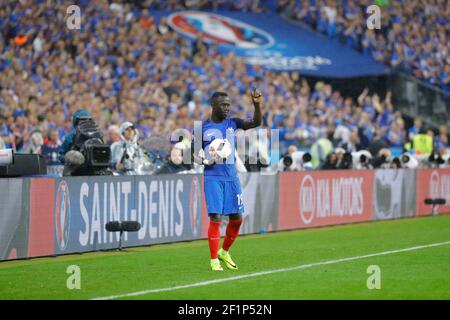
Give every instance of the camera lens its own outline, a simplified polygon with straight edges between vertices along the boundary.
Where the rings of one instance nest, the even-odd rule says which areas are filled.
[[[403,155],[401,159],[402,162],[404,163],[408,163],[410,159],[411,158],[407,155]]]
[[[352,161],[352,157],[350,153],[346,152],[343,157],[344,162],[347,163],[351,163]]]
[[[305,153],[302,158],[303,163],[306,163],[311,161],[312,159],[312,157],[310,153]]]
[[[290,156],[285,156],[283,159],[283,163],[285,167],[290,167],[292,165],[293,161],[292,157]]]
[[[401,163],[399,158],[397,157],[396,157],[392,160],[392,164],[393,163],[398,167],[396,168],[401,168]]]

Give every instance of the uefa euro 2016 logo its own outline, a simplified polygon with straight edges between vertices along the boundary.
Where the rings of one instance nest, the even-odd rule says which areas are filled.
[[[198,177],[194,176],[192,182],[190,192],[190,205],[189,210],[191,225],[192,235],[198,235],[200,227],[199,225],[201,221],[201,216],[200,218],[201,210],[201,196],[200,183]]]
[[[265,48],[272,46],[275,42],[273,37],[266,32],[260,29],[243,22],[220,15],[205,12],[191,11],[184,11],[171,14],[168,18],[169,25],[176,31],[190,38],[196,38],[200,35],[203,35],[204,40],[221,45],[230,45],[235,47],[244,49]]]
[[[55,234],[59,248],[63,252],[66,248],[68,243],[69,236],[70,222],[70,202],[69,189],[67,184],[65,181],[61,181],[58,187],[55,206]]]

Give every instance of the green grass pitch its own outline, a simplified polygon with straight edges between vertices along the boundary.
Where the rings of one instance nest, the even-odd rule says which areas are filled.
[[[209,270],[209,252],[206,240],[126,249],[126,252],[100,252],[26,260],[0,262],[0,299],[86,299],[115,296],[124,299],[324,299],[450,299],[450,243],[424,248],[367,257],[361,257],[366,255],[450,241],[450,214],[435,217],[415,218],[312,229],[243,236],[239,237],[231,252],[239,267],[238,271],[213,272]],[[66,272],[69,265],[79,265],[81,289],[67,290],[66,282],[70,275]],[[367,284],[369,265],[379,265],[381,289],[368,290]],[[122,295],[141,291],[148,293],[131,296]],[[306,268],[279,270],[309,264]],[[352,257],[356,259],[340,261],[335,260]],[[174,290],[166,288],[185,286]],[[230,277],[234,279],[221,281]]]

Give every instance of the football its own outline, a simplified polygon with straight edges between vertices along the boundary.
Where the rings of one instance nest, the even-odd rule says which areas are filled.
[[[209,152],[212,157],[218,159],[227,159],[229,155],[230,155],[232,151],[232,147],[230,143],[227,139],[222,139],[218,138],[213,140],[209,146]]]

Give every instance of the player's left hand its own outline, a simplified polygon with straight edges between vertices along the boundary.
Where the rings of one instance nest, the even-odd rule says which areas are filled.
[[[256,89],[252,91],[251,94],[252,99],[253,103],[254,103],[258,104],[262,102],[262,94],[261,90],[257,89]]]

